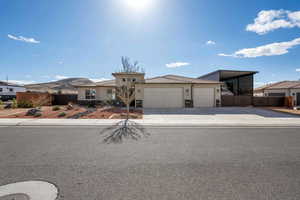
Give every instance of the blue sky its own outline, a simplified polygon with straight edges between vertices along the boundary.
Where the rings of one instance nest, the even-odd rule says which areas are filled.
[[[261,72],[255,78],[256,85],[283,80],[296,80],[300,78],[300,5],[299,0],[193,0],[58,0],[17,0],[0,0],[0,81],[8,75],[10,80],[22,82],[45,82],[66,77],[85,77],[93,79],[111,79],[111,73],[119,69],[121,56],[127,56],[134,60],[138,60],[145,69],[147,77],[168,74],[175,74],[195,77],[218,69],[253,70]]]

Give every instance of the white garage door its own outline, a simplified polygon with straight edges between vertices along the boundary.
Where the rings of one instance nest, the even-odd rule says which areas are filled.
[[[144,107],[147,108],[179,108],[183,107],[183,89],[181,88],[144,88]]]
[[[193,99],[194,107],[214,107],[215,96],[214,93],[214,88],[194,88],[193,91]]]

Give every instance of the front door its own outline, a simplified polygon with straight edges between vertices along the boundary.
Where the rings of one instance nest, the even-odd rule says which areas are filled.
[[[300,106],[300,93],[297,93],[297,106]]]

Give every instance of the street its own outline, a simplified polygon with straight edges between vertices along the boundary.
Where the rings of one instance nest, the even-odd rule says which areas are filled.
[[[101,127],[73,127],[0,127],[0,185],[29,180],[44,180],[54,184],[58,187],[59,193],[58,199],[77,200],[81,199],[88,200],[131,200],[136,199],[171,200],[198,199],[213,200],[222,200],[247,199],[264,200],[268,199],[293,200],[300,199],[300,128],[236,127],[201,128],[193,127],[147,127],[148,131],[151,135],[138,141],[126,140],[121,144],[103,144],[103,136],[99,134]]]

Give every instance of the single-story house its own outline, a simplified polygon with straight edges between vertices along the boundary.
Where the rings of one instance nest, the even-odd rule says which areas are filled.
[[[120,86],[129,81],[134,82],[135,88],[135,99],[134,103],[136,107],[153,108],[172,108],[195,107],[213,107],[221,105],[221,82],[219,81],[205,80],[174,75],[168,75],[145,79],[145,73],[120,73],[113,73],[115,80],[104,81],[91,84],[75,86],[78,88],[78,102],[82,104],[93,101],[98,103],[110,100],[115,98],[115,88]]]
[[[12,83],[1,81],[0,82],[0,100],[5,100],[3,101],[10,100],[16,98],[16,93],[19,92],[24,92],[27,90],[23,86]]]
[[[278,97],[287,96],[291,96],[293,97],[294,105],[299,106],[300,106],[300,81],[283,81],[275,83],[266,85],[255,89],[254,92],[255,96],[280,96]]]
[[[254,75],[258,73],[257,71],[248,71],[228,70],[218,70],[199,77],[199,79],[216,81],[223,82],[222,89],[222,95],[244,96],[253,96],[254,84]]]

